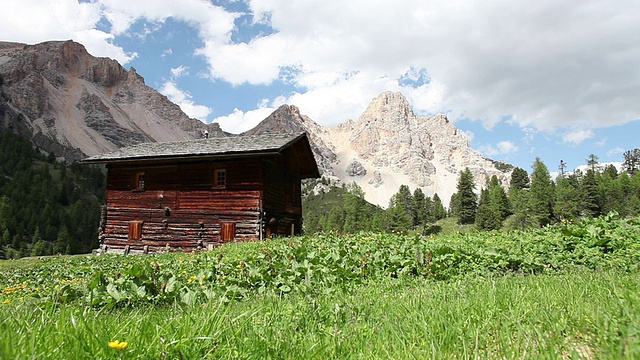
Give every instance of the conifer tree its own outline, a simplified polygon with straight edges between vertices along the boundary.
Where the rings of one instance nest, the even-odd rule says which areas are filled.
[[[618,177],[617,170],[612,166],[608,166],[602,174],[596,174],[596,178],[598,195],[599,205],[601,214],[606,214],[612,211],[617,211],[621,216],[623,212],[618,209],[617,206],[625,201]],[[613,167],[614,172],[609,169]]]
[[[436,192],[433,197],[432,205],[430,208],[428,219],[429,222],[435,222],[446,217],[447,213],[438,194]]]
[[[600,210],[597,185],[595,174],[595,170],[589,169],[584,176],[580,185],[580,198],[581,200],[580,205],[581,215],[591,217],[596,217],[600,215]]]
[[[491,206],[489,198],[489,190],[484,188],[481,192],[480,199],[478,203],[477,211],[475,221],[476,226],[480,229],[489,230],[498,228],[497,223],[497,219],[496,214],[491,211]]]
[[[542,227],[551,223],[553,216],[553,211],[554,189],[549,172],[545,164],[541,161],[539,157],[536,157],[533,166],[532,177],[529,194],[529,207],[530,215],[536,224]]]
[[[624,159],[623,165],[625,166],[626,170],[629,175],[633,175],[640,165],[640,149],[636,148],[634,149],[625,151],[623,155]]]
[[[509,208],[510,208],[507,196],[497,177],[494,175],[490,180],[486,189],[482,190],[477,212],[476,217],[476,226],[481,229],[490,230],[500,229],[502,227],[502,223],[509,213]]]
[[[395,231],[404,231],[413,226],[415,217],[414,201],[411,193],[407,185],[401,185],[398,192],[392,196],[389,202],[389,206],[386,212],[387,213],[388,229]],[[400,214],[404,212],[404,215]]]
[[[401,204],[395,204],[389,207],[386,211],[387,230],[393,232],[405,232],[412,226],[413,220],[411,216],[409,215]]]
[[[473,175],[468,167],[462,171],[461,170],[457,187],[455,210],[456,211],[455,215],[458,216],[458,222],[461,224],[470,224],[474,223],[477,209],[477,196],[474,191],[475,185]]]
[[[596,168],[599,163],[599,158],[598,156],[594,154],[590,154],[588,158],[586,160],[590,170],[591,170],[595,172],[596,170]]]
[[[577,190],[578,186],[575,176],[566,177],[561,175],[556,179],[554,213],[559,220],[575,220],[579,215],[579,195]]]
[[[523,168],[515,167],[511,175],[510,186],[509,190],[510,194],[515,190],[528,189],[530,184],[529,175],[526,170],[522,169]]]

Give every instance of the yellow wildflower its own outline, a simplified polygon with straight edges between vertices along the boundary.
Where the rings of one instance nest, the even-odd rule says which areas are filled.
[[[6,299],[1,303],[4,304],[9,304],[10,303],[8,299]]]
[[[122,350],[127,347],[128,343],[129,342],[120,342],[119,340],[115,340],[110,342],[109,341],[108,346],[111,348]]]

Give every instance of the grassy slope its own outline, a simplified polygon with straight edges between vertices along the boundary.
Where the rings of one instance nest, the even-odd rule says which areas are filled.
[[[145,256],[56,257],[0,262],[0,358],[205,358],[556,358],[640,358],[640,289],[638,220],[609,217],[528,232],[463,233],[422,239],[384,234],[367,234],[286,239],[226,246],[210,253]],[[192,305],[183,305],[184,297],[137,298],[112,302],[114,291],[142,281],[171,281],[155,276],[172,271],[180,291],[201,296]],[[77,290],[86,293],[88,287],[105,297],[94,307],[70,296]],[[223,286],[229,289],[247,286],[242,301],[227,301],[227,295],[206,292]],[[262,294],[257,287],[267,275],[284,280],[291,293],[278,296],[282,283],[272,279]],[[431,250],[431,268],[416,260],[426,248]],[[118,350],[107,346],[113,340],[128,341],[126,349]],[[104,285],[90,285],[95,273],[105,273]],[[65,305],[50,301],[70,299]],[[138,296],[129,289],[124,296]]]
[[[218,358],[494,358],[638,358],[640,354],[640,276],[588,272],[554,276],[511,276],[479,280],[469,279],[452,283],[390,279],[362,286],[350,294],[335,293],[316,297],[300,296],[253,298],[247,301],[186,307],[139,307],[127,309],[99,310],[78,306],[33,308],[27,304],[0,307],[0,334],[0,358],[125,358],[129,359]],[[130,343],[124,350],[111,349],[106,344],[115,339]]]

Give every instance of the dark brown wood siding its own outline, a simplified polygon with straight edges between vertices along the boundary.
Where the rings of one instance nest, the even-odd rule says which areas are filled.
[[[262,166],[258,159],[251,160],[187,163],[168,165],[163,164],[147,165],[142,163],[110,166],[107,179],[107,198],[106,219],[102,237],[103,243],[109,250],[156,251],[167,248],[174,249],[191,250],[200,247],[214,246],[222,242],[221,231],[222,223],[234,224],[234,240],[244,240],[260,238],[260,209],[262,193]],[[227,175],[226,184],[222,189],[213,186],[214,169],[225,169]],[[132,221],[142,222],[140,239],[132,239],[130,235],[130,225]],[[137,190],[135,182],[136,173],[145,172],[145,190]]]
[[[288,171],[284,159],[280,158],[264,162],[264,174],[265,178],[264,197],[265,224],[272,235],[291,235],[293,229],[293,234],[300,234],[302,226],[302,209],[300,193],[301,182],[299,177],[295,174]]]

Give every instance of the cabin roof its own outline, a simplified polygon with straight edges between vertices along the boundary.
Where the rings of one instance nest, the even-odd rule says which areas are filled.
[[[302,145],[303,149],[296,148],[296,152],[302,151],[307,165],[306,177],[319,177],[319,172],[305,132],[296,133],[254,135],[243,135],[183,141],[146,143],[125,147],[109,153],[92,156],[81,161],[85,163],[117,163],[121,162],[202,158],[226,158],[238,156],[245,156],[282,153],[286,149],[295,145]]]

